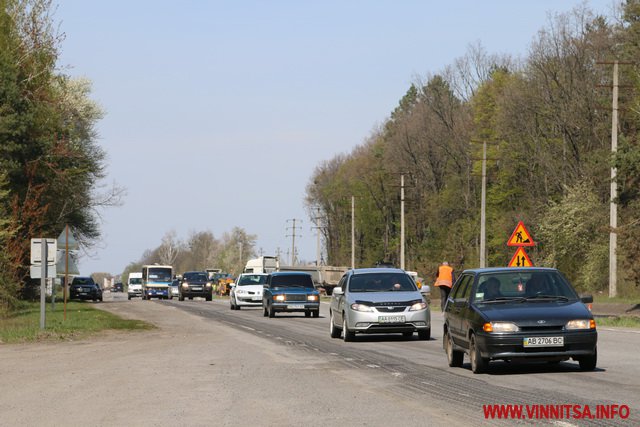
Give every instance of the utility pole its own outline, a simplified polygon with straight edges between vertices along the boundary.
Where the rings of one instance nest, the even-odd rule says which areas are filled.
[[[481,202],[481,219],[480,242],[480,257],[479,264],[480,268],[484,268],[486,261],[486,187],[487,183],[486,174],[487,152],[487,144],[486,139],[483,143],[482,172],[482,179]]]
[[[351,198],[351,268],[355,270],[355,198],[353,195]]]
[[[320,207],[316,207],[316,217],[314,217],[314,221],[315,225],[312,229],[316,229],[317,234],[316,251],[316,267],[319,267],[321,263],[321,231],[322,227],[320,225]]]
[[[292,219],[288,219],[287,222],[292,221],[292,234],[290,235],[286,235],[286,237],[292,237],[291,261],[291,265],[294,266],[295,264],[296,258],[295,260],[296,254],[295,246],[296,230],[296,221],[302,222],[303,221],[298,219],[294,218]],[[300,234],[298,237],[302,237]]]
[[[405,227],[404,204],[404,174],[401,174],[401,226],[400,232],[401,236],[400,247],[400,267],[403,271],[405,268]]]

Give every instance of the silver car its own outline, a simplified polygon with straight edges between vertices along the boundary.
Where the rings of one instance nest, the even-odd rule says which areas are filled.
[[[244,273],[239,276],[235,282],[231,286],[229,302],[231,310],[240,310],[242,306],[251,306],[262,307],[263,287],[269,274],[257,273]]]
[[[342,333],[344,341],[352,341],[357,333],[369,334],[386,333],[401,333],[409,339],[416,331],[420,339],[426,340],[430,339],[431,333],[430,312],[429,307],[413,280],[404,270],[391,268],[350,269],[342,278],[333,292],[330,307],[330,334],[332,338],[339,338]],[[423,290],[428,293],[428,287]]]

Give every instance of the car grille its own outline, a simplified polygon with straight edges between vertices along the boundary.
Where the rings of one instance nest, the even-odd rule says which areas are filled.
[[[404,312],[406,308],[406,306],[400,306],[396,307],[392,306],[377,306],[374,308],[376,308],[378,312]]]
[[[539,332],[543,333],[548,332],[558,332],[563,331],[563,326],[561,325],[553,325],[551,326],[520,326],[520,330],[523,332]]]
[[[396,302],[377,302],[373,303],[369,302],[360,302],[367,305],[374,306],[378,312],[388,313],[403,312],[410,306],[416,302],[414,301],[400,301]]]
[[[304,294],[286,294],[285,299],[286,297],[286,301],[305,301],[307,300],[307,296]]]

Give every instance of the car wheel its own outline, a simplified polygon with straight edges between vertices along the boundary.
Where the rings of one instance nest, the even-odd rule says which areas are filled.
[[[355,337],[355,332],[349,330],[347,326],[346,319],[346,315],[345,317],[343,313],[343,326],[342,330],[343,334],[343,339],[345,342],[349,342],[354,341]]]
[[[178,301],[184,301],[184,296],[182,295],[180,295],[178,299],[180,300]]]
[[[189,297],[189,300],[193,300],[193,297]]]
[[[430,340],[431,336],[431,329],[429,328],[427,329],[418,331],[418,335],[420,340]]]
[[[271,304],[269,304],[268,307],[269,318],[274,318],[275,316],[275,311]]]
[[[319,312],[319,308],[318,310],[312,311],[312,314],[314,318],[319,318],[320,310]]]
[[[469,349],[469,355],[471,363],[471,368],[473,373],[476,374],[482,373],[486,371],[488,366],[488,359],[482,357],[477,347],[475,337],[476,336],[472,335],[470,340]]]
[[[241,310],[241,305],[239,305],[237,300],[235,300],[235,310]]]
[[[408,339],[412,337],[413,333],[414,332],[403,332],[402,334],[404,338]]]
[[[463,361],[464,353],[460,351],[454,350],[452,340],[448,332],[445,332],[443,338],[443,343],[446,353],[448,362],[448,366],[453,367],[462,367]]]
[[[579,364],[582,371],[591,371],[595,369],[597,362],[597,348],[596,348],[593,355],[587,356],[582,357],[578,359]]]
[[[130,296],[128,296],[128,300],[131,300],[132,297]]]
[[[304,314],[306,315],[304,316],[308,318],[311,317],[311,312],[310,310],[306,310]]]
[[[269,313],[268,312],[267,306],[265,305],[263,305],[263,316],[266,317],[267,317]]]
[[[331,338],[339,338],[341,334],[342,330],[335,325],[333,312],[331,312],[330,317],[330,334]]]
[[[207,300],[205,301],[212,301],[212,295],[207,295],[205,299]]]

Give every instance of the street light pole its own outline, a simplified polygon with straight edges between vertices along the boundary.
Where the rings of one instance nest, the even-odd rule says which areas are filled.
[[[404,270],[405,268],[405,228],[404,205],[404,174],[401,174],[401,224],[400,235],[401,233],[400,240],[401,238],[400,245],[400,268]]]
[[[617,256],[616,252],[617,248],[617,205],[616,201],[617,195],[617,184],[616,180],[617,170],[613,165],[611,171],[610,196],[610,233],[609,256],[609,297],[612,298],[617,295]],[[613,68],[613,90],[612,113],[611,150],[613,157],[617,150],[618,109],[618,61],[614,61]]]

